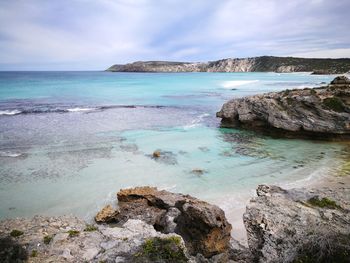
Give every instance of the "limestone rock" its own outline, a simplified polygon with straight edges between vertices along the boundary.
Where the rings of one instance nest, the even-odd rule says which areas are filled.
[[[217,113],[217,117],[221,117],[223,126],[241,126],[246,128],[271,132],[277,132],[284,135],[304,135],[310,137],[325,138],[342,137],[346,138],[350,136],[350,84],[346,84],[349,80],[345,77],[337,77],[333,82],[338,84],[333,84],[323,87],[312,89],[304,89],[288,90],[280,92],[274,92],[232,100],[229,101],[223,105],[221,111]]]
[[[119,207],[120,212],[115,218],[117,222],[124,222],[130,219],[139,219],[148,223],[161,232],[168,233],[174,232],[182,236],[190,253],[194,255],[198,253],[202,254],[206,257],[211,257],[217,254],[227,252],[229,245],[231,226],[226,219],[223,211],[218,207],[199,200],[190,196],[186,195],[172,193],[165,191],[160,191],[153,187],[137,187],[130,189],[123,189],[118,193]]]
[[[327,74],[342,74],[348,72],[350,69],[350,59],[315,59],[303,58],[285,57],[261,56],[260,57],[240,58],[230,58],[206,62],[181,62],[159,61],[139,61],[122,65],[119,64],[111,66],[107,71],[120,72],[303,72],[327,72]]]
[[[118,211],[114,209],[113,209],[111,205],[107,205],[100,211],[99,211],[95,217],[95,221],[98,223],[109,223],[113,222],[115,218],[118,213]]]
[[[163,255],[158,258],[158,262],[175,262],[170,256],[175,255],[175,259],[179,259],[184,260],[178,262],[186,262],[190,260],[182,239],[178,234],[163,234],[157,231],[150,225],[138,220],[129,220],[120,227],[111,227],[107,225],[101,225],[94,231],[84,231],[87,223],[74,217],[45,217],[37,216],[31,219],[11,219],[0,221],[0,261],[5,263],[20,262],[92,262],[96,263],[101,262],[151,262],[152,251],[145,250],[146,246]],[[13,229],[20,229],[24,234],[16,238],[9,236]],[[51,242],[47,245],[44,241],[44,237],[48,235],[53,237]],[[74,237],[69,235],[67,232],[73,229],[79,231]],[[163,243],[168,247],[156,247]],[[153,240],[159,242],[153,244]]]
[[[344,188],[336,190],[324,189],[292,189],[287,191],[276,186],[272,186],[260,185],[257,190],[257,197],[251,200],[244,215],[244,221],[247,231],[249,248],[254,256],[256,262],[272,262],[276,263],[293,262],[346,262],[350,251],[350,246],[348,241],[350,236],[350,215],[349,211],[350,207],[350,188]],[[322,202],[318,203],[311,202],[315,197],[319,198]],[[334,202],[335,206],[323,206],[323,201],[326,204]]]

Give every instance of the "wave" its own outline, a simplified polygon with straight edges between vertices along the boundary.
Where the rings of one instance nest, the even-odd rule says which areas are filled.
[[[18,157],[22,155],[22,153],[18,153],[6,152],[1,152],[0,150],[0,157],[11,157],[13,158]]]
[[[112,109],[125,108],[129,109],[144,108],[154,108],[158,109],[165,108],[169,108],[169,106],[155,105],[107,105],[94,107],[74,106],[68,107],[50,106],[47,105],[43,106],[37,106],[21,108],[21,107],[10,109],[4,109],[0,110],[0,115],[9,116],[23,114],[33,114],[56,113],[87,113],[97,111],[102,111]]]
[[[83,108],[75,107],[77,108],[71,108],[66,110],[69,112],[80,112],[93,111],[98,109],[96,108]]]
[[[201,125],[201,124],[203,121],[203,119],[211,115],[207,113],[203,113],[205,114],[202,114],[198,116],[193,120],[190,122],[192,123],[184,126],[182,127],[186,130],[197,127],[197,126]]]
[[[19,110],[0,110],[0,115],[14,115],[19,114],[22,112]]]
[[[222,87],[226,89],[229,89],[234,88],[240,86],[249,84],[259,82],[259,80],[234,80],[232,81],[226,81],[222,83]]]

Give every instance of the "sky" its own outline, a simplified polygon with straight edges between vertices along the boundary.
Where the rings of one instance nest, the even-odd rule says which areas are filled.
[[[329,57],[333,58],[350,57],[350,0],[135,0],[0,0],[0,70],[103,70],[114,64],[120,64],[143,60],[200,61],[209,61],[232,57],[249,57],[265,55],[309,57]]]

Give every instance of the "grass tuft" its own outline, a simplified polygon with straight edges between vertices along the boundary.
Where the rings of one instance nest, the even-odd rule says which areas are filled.
[[[44,236],[43,240],[44,244],[48,245],[51,241],[53,238],[52,236],[48,235],[46,236]]]
[[[325,197],[321,199],[320,199],[317,197],[313,197],[309,199],[308,202],[310,205],[319,207],[324,208],[335,209],[339,209],[340,207],[340,206],[336,204],[336,202],[330,199]]]
[[[70,230],[67,232],[69,235],[69,237],[74,237],[79,235],[80,233],[80,231],[74,230]]]
[[[96,226],[92,225],[86,225],[86,228],[83,230],[86,232],[91,232],[99,230],[98,229]]]
[[[142,246],[140,252],[135,254],[136,259],[139,258],[144,257],[148,258],[151,262],[180,262],[178,263],[188,262],[183,250],[184,249],[181,244],[181,238],[174,236],[162,239],[158,237],[146,240]]]

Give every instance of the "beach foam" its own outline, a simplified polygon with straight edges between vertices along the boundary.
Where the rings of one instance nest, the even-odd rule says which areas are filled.
[[[72,108],[66,110],[69,112],[83,112],[96,110],[96,108],[83,108],[75,107],[77,108]]]
[[[259,80],[235,80],[231,81],[226,81],[222,83],[222,87],[226,89],[230,89],[236,87],[249,84],[259,82]]]
[[[13,158],[18,157],[22,155],[21,153],[6,152],[1,152],[0,150],[0,157],[11,157]]]
[[[18,110],[0,110],[0,115],[14,115],[19,114],[22,112]]]

